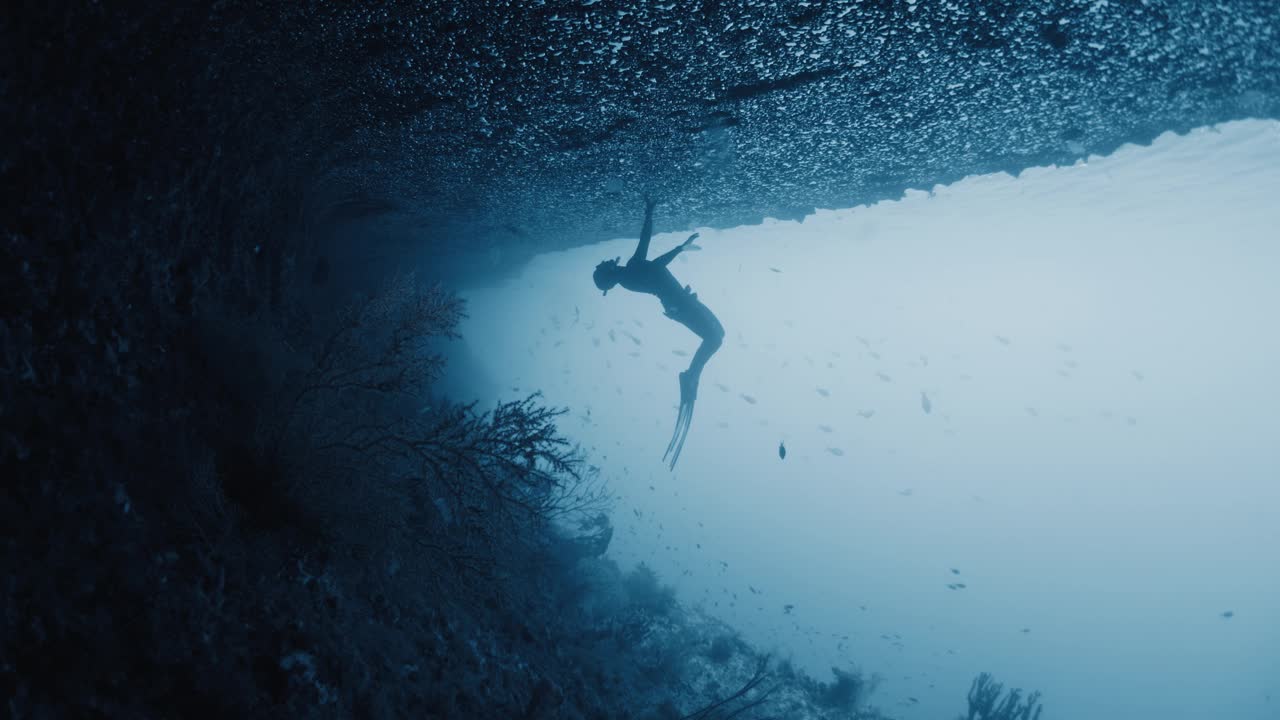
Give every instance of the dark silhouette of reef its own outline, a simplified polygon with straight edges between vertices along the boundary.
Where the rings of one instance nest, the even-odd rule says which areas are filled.
[[[6,49],[0,92],[0,188],[0,567],[0,703],[9,718],[275,717],[578,718],[881,717],[866,701],[873,681],[841,669],[832,683],[819,683],[759,654],[725,627],[681,606],[646,567],[626,572],[602,557],[611,537],[607,488],[556,425],[561,413],[534,396],[487,410],[446,400],[440,351],[464,313],[446,269],[398,245],[380,245],[377,262],[345,263],[344,249],[369,239],[374,222],[403,207],[404,197],[376,191],[396,169],[388,159],[405,128],[431,117],[454,117],[445,138],[481,132],[474,119],[448,115],[468,102],[424,69],[406,70],[410,49],[465,35],[457,22],[427,10],[420,38],[406,31],[411,6],[356,11],[333,3],[171,3],[140,11],[89,3],[20,3],[0,17],[0,41]],[[777,92],[820,76],[798,73],[771,84],[738,84],[737,95]],[[444,142],[434,182],[467,154]],[[446,252],[452,236],[436,236],[426,256]],[[480,43],[459,47],[467,57],[486,51]]]

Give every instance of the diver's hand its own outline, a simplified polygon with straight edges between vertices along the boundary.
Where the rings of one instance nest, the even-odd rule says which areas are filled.
[[[659,202],[654,198],[647,192],[646,192],[643,197],[645,205],[647,210],[652,210]]]
[[[686,248],[692,244],[701,234],[695,232],[690,236],[682,244],[681,248]]]

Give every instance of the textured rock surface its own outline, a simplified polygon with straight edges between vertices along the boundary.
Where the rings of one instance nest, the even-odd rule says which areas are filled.
[[[767,216],[799,219],[817,207],[845,207],[897,196],[906,188],[926,188],[971,174],[1065,162],[1175,130],[1247,116],[1280,116],[1280,4],[1267,0],[1222,3],[1131,0],[1020,2],[1009,0],[802,2],[695,1],[662,3],[511,0],[342,19],[347,41],[381,49],[369,80],[404,101],[400,118],[383,106],[367,108],[370,118],[403,122],[400,131],[378,137],[385,188],[364,188],[374,194],[389,193],[428,216],[435,240],[480,252],[495,267],[524,254],[637,232],[640,193],[648,191],[665,200],[657,230],[753,223]]]

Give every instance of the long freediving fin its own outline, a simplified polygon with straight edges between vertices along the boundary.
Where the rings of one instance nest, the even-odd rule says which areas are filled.
[[[681,372],[680,377],[681,400],[673,435],[663,458],[665,462],[670,455],[669,470],[673,470],[681,453],[690,428],[697,391],[697,378],[686,372]]]

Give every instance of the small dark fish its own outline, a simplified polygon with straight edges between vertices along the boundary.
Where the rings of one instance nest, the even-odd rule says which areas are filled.
[[[899,492],[898,494],[905,497],[909,497],[913,495],[913,491],[910,487]]]
[[[865,419],[868,419],[875,415],[875,410],[871,409],[857,411],[858,415]]]
[[[753,405],[757,403],[757,400],[752,396],[745,394],[740,394],[741,398],[748,403]]]
[[[1144,374],[1137,370],[1132,370],[1131,372],[1134,378],[1139,381],[1144,381]]]
[[[1037,409],[1029,406],[1024,409],[1030,416],[1035,417],[1039,417],[1039,413]]]
[[[884,382],[892,382],[892,378],[888,375],[882,372],[877,372],[876,374],[879,379]]]
[[[1057,347],[1060,351],[1068,353],[1073,351],[1071,345],[1064,343],[1058,343]]]
[[[823,397],[829,397],[830,393],[827,389],[819,387],[820,388],[816,388],[816,392]]]
[[[608,333],[608,336],[611,342],[616,342],[616,335],[614,329],[610,329]]]
[[[954,568],[950,568],[950,572],[955,575],[959,575],[960,573],[959,569]]]
[[[921,407],[925,414],[931,414],[932,404],[926,393],[922,391],[921,394]]]
[[[839,457],[845,454],[843,450],[839,448],[831,447],[827,447],[826,451],[835,456]]]
[[[907,699],[910,703],[915,704],[919,702],[917,698],[913,697],[908,697]]]
[[[622,332],[630,339],[631,339],[634,344],[638,346],[642,345],[641,340],[629,332],[627,331]]]
[[[723,392],[729,392],[730,388],[722,383],[714,383],[717,388]]]
[[[775,267],[770,267],[769,269],[773,272],[777,273],[781,273],[783,272],[779,269]]]
[[[1019,631],[1024,634],[1028,634],[1032,631],[1031,630],[1030,628],[1023,628]]]
[[[688,352],[681,350],[672,350],[672,354],[679,357],[688,357]]]
[[[1229,610],[1221,613],[1221,617],[1225,619],[1229,619],[1233,618],[1235,614],[1234,611]]]
[[[994,337],[997,341],[1006,346],[1010,345],[1011,341],[1008,337],[1000,335],[994,335]]]
[[[872,351],[868,353],[873,359],[879,360],[881,359],[881,355],[876,352]]]
[[[784,443],[780,442],[778,449],[778,452],[780,459],[785,459],[787,452],[786,448]]]
[[[784,608],[784,614],[791,614],[791,613],[795,606],[792,604],[785,604],[783,610]]]
[[[833,428],[827,425],[818,425],[819,430],[825,433],[829,433],[833,432]]]
[[[1126,422],[1131,426],[1137,426],[1137,419],[1131,416],[1126,417]]]

